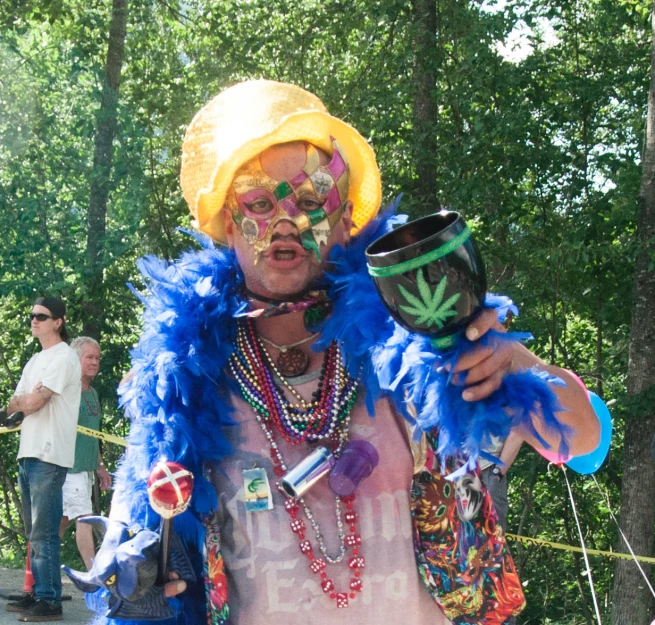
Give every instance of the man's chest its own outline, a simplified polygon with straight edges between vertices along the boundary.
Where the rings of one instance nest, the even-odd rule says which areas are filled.
[[[413,459],[404,435],[388,405],[381,402],[374,418],[369,417],[362,405],[354,408],[350,425],[350,437],[368,440],[378,450],[380,462],[371,475],[360,484],[350,508],[338,503],[325,478],[312,487],[303,498],[296,517],[305,527],[302,538],[292,527],[293,520],[284,504],[289,500],[276,488],[273,457],[280,451],[288,467],[292,467],[310,452],[304,444],[292,446],[268,439],[249,406],[237,399],[235,403],[237,425],[225,432],[236,450],[234,455],[207,471],[222,501],[218,521],[221,528],[223,553],[241,622],[250,622],[259,611],[270,616],[269,623],[281,623],[292,614],[307,616],[315,610],[333,610],[336,606],[325,591],[323,581],[329,578],[335,592],[345,592],[349,599],[348,615],[356,619],[365,614],[369,620],[371,609],[379,609],[381,622],[388,622],[385,616],[395,614],[399,617],[409,601],[412,605],[423,606],[434,619],[439,612],[425,591],[418,575],[413,549],[409,493],[413,470]],[[248,478],[258,468],[266,475],[273,508],[254,512],[248,510]],[[344,539],[339,534],[357,541],[356,555],[361,568],[351,567],[353,554],[350,549],[339,559]],[[314,559],[340,561],[314,572],[305,549],[311,549]],[[257,605],[250,604],[255,596]]]

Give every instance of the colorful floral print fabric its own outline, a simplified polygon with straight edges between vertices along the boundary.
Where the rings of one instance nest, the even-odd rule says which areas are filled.
[[[415,551],[420,575],[431,596],[454,625],[505,625],[510,618],[520,613],[525,605],[522,587],[490,497],[481,480],[479,472],[467,473],[453,481],[444,477],[458,468],[448,465],[446,473],[442,475],[439,461],[433,450],[436,445],[432,439],[428,445],[428,455],[425,468],[414,476],[410,496],[414,526]],[[229,625],[229,615],[226,571],[220,548],[220,533],[218,524],[207,520],[205,546],[205,581],[208,625]]]
[[[206,526],[204,569],[204,577],[207,602],[207,625],[228,625],[229,611],[227,602],[228,588],[223,557],[220,550],[220,530],[217,524],[209,521]]]
[[[439,461],[434,453],[430,453],[425,468],[414,477],[411,493],[412,514],[414,522],[416,555],[420,574],[430,593],[449,619],[456,625],[502,625],[524,608],[525,601],[521,585],[489,495],[481,480],[479,471],[468,473],[454,480],[447,480],[439,469]],[[457,467],[449,466],[446,475]]]

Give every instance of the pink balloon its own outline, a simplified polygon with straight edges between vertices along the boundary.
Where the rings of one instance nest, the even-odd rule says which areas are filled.
[[[552,463],[558,464],[562,464],[567,462],[574,457],[570,455],[563,456],[556,452],[548,450],[536,448],[534,449],[547,460]]]
[[[543,449],[535,448],[537,452],[543,456],[547,460],[552,463],[563,464],[570,460],[575,456],[569,455],[563,456],[556,452]],[[565,369],[565,370],[580,386],[585,392],[587,399],[590,400],[589,392],[581,378],[572,371]]]

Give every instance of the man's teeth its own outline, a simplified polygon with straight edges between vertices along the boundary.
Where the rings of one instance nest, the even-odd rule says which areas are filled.
[[[275,258],[281,260],[290,260],[295,258],[296,251],[292,249],[277,249],[274,254]]]

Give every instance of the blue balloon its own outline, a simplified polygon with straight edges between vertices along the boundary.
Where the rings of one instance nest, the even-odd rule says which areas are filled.
[[[599,420],[600,426],[600,433],[599,444],[595,450],[585,455],[574,457],[565,464],[575,471],[581,474],[588,475],[597,471],[601,466],[605,460],[608,454],[610,446],[612,434],[612,420],[610,412],[605,403],[599,396],[592,392],[589,392],[591,406]]]

